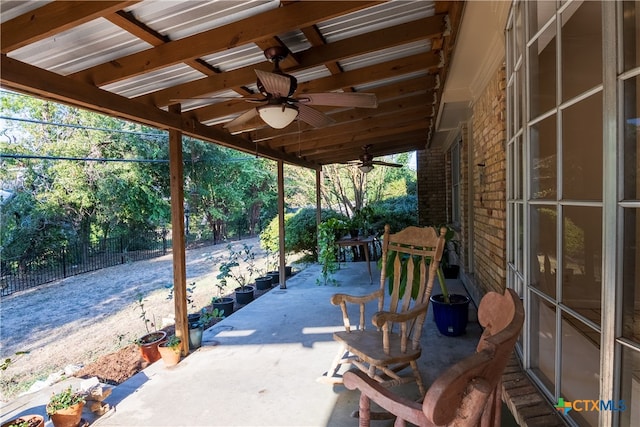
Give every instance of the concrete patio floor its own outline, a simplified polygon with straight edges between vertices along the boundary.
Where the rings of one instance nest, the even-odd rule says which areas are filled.
[[[343,329],[340,308],[331,305],[328,298],[336,292],[362,295],[377,289],[379,273],[373,261],[374,283],[370,285],[366,263],[345,263],[335,276],[340,287],[316,285],[320,267],[314,264],[288,279],[286,290],[275,288],[206,331],[203,336],[203,346],[185,358],[175,367],[167,368],[159,361],[115,388],[106,401],[113,407],[108,413],[97,419],[85,408],[84,418],[96,426],[357,426],[359,421],[350,414],[357,409],[359,393],[348,390],[342,386],[317,382],[318,377],[327,370],[339,347],[332,339],[333,331]],[[466,335],[458,337],[444,337],[438,332],[430,311],[422,337],[423,353],[419,363],[426,385],[430,384],[446,367],[473,352],[481,332],[472,304]],[[24,396],[3,409],[2,420],[29,413],[44,413],[44,406],[52,391],[63,388],[68,382],[79,383],[79,379],[73,378],[34,395]],[[396,389],[413,399],[419,398],[416,384],[409,384]],[[447,280],[450,292],[466,293],[458,280]],[[393,424],[377,421],[375,426]],[[433,293],[439,293],[437,282]]]

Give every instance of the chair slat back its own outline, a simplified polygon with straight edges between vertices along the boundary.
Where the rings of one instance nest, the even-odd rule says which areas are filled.
[[[433,227],[419,227],[411,226],[391,235],[389,225],[386,225],[382,245],[382,261],[380,285],[381,295],[378,308],[379,311],[385,310],[397,313],[405,312],[422,303],[428,303],[444,249],[446,229],[441,227],[439,235]],[[420,329],[425,317],[421,316],[408,330],[408,336],[414,336],[413,330]],[[389,295],[389,307],[384,308],[385,296],[388,291],[388,277],[393,269],[391,291]],[[420,328],[413,328],[417,324]],[[419,335],[415,339],[419,341]]]
[[[486,328],[477,347],[477,352],[454,365],[434,381],[424,398],[423,405],[423,411],[427,418],[436,425],[446,425],[461,416],[459,409],[470,403],[464,401],[469,385],[474,382],[481,381],[485,390],[493,391],[497,386],[522,327],[524,319],[524,311],[522,303],[516,293],[508,288],[503,295],[494,292],[490,292],[482,298],[478,313],[480,324]],[[474,397],[478,399],[485,399],[481,403],[485,411],[499,411],[499,408],[491,408],[495,403],[488,399],[488,393]],[[475,413],[476,421],[467,418],[468,425],[474,425],[481,414]]]

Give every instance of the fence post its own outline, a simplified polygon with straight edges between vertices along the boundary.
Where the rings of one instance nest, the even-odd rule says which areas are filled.
[[[66,254],[66,247],[63,247],[62,250],[62,258],[63,274],[63,278],[66,278],[67,276]]]
[[[124,256],[124,251],[123,253],[124,247],[123,242],[123,238],[121,235],[119,238],[120,248],[121,265],[125,263]]]

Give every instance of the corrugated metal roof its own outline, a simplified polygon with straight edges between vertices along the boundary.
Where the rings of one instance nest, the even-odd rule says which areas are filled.
[[[117,11],[118,2],[86,2],[86,9],[69,7],[70,2],[0,0],[0,21],[5,23],[19,16],[5,28],[11,28],[3,47],[7,57],[19,60],[5,63],[16,70],[15,76],[30,68],[19,62],[67,76],[70,87],[74,84],[95,86],[126,98],[142,97],[137,104],[128,105],[126,99],[113,99],[96,109],[103,111],[116,111],[116,115],[171,128],[155,110],[179,101],[183,111],[197,110],[190,116],[208,125],[224,123],[259,104],[227,101],[257,90],[254,64],[266,70],[263,48],[282,45],[295,55],[282,63],[282,68],[305,86],[305,91],[316,92],[349,90],[375,92],[385,120],[396,115],[405,120],[402,112],[392,112],[387,100],[410,95],[433,89],[433,79],[423,77],[440,73],[433,64],[403,59],[431,51],[431,37],[446,38],[443,16],[428,21],[428,33],[415,23],[404,33],[404,24],[435,15],[435,1],[395,0],[385,2],[293,1],[282,4],[277,0],[227,1],[145,0]],[[318,115],[327,114],[334,119],[329,127],[335,127],[336,137],[322,137],[323,123],[307,118],[305,137],[312,139],[314,132],[321,141],[307,154],[296,153],[295,163],[305,154],[305,161],[325,163],[360,154],[360,147],[369,138],[380,147],[388,137],[375,137],[375,132],[360,132],[357,142],[349,133],[350,126],[339,125],[377,117],[375,110],[349,106],[350,101],[336,101],[337,97],[320,97]],[[291,159],[291,150],[285,136],[289,131],[262,130],[265,147],[272,149],[271,157]],[[433,100],[425,98],[424,105],[414,96],[408,108],[417,111],[415,129],[424,130],[429,126],[423,118],[429,114]],[[28,29],[21,33],[20,25],[29,21],[30,11],[44,7],[39,18],[53,12],[58,18],[51,29],[44,20],[29,22]],[[188,129],[204,137],[242,148],[235,139],[224,140],[224,131],[205,135],[198,127]],[[350,38],[393,27],[388,39],[379,34],[368,44],[359,39],[349,44]],[[82,94],[59,93],[59,98],[74,105],[88,105]],[[452,11],[459,21],[461,8],[458,2],[444,2],[438,6],[444,12]],[[14,90],[25,89],[17,77],[3,80],[4,86]],[[247,25],[232,33],[217,28],[245,20]],[[194,44],[168,43],[191,36]],[[50,97],[47,88],[39,89],[49,98],[56,99],[55,88]],[[410,141],[419,131],[404,130]],[[415,79],[405,91],[401,82]],[[289,103],[295,104],[298,94],[294,93]],[[390,151],[382,146],[377,152]],[[254,137],[245,133],[244,140]],[[216,35],[203,35],[206,30]],[[393,129],[392,122],[384,128]],[[396,60],[393,67],[386,64]],[[244,127],[253,128],[253,122]]]

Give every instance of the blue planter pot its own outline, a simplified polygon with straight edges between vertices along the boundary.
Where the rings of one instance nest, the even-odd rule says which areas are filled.
[[[450,303],[446,305],[442,294],[430,296],[430,301],[433,307],[434,319],[440,333],[447,336],[458,336],[465,333],[468,320],[468,310],[470,299],[467,295],[449,294]]]

